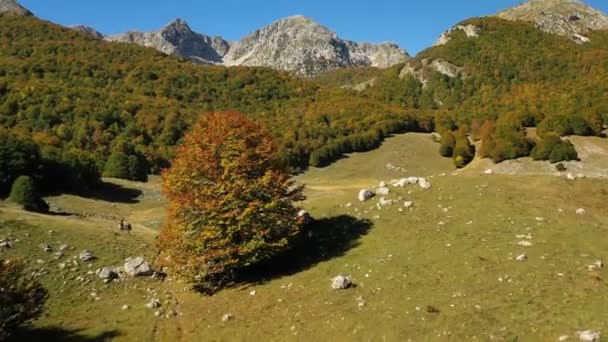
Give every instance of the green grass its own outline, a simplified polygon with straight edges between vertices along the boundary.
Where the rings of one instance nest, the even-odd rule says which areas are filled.
[[[184,285],[174,280],[158,283],[148,280],[138,280],[106,286],[97,280],[89,284],[72,284],[67,292],[59,275],[43,276],[44,284],[52,291],[45,315],[33,325],[36,329],[58,326],[70,331],[83,329],[82,336],[93,337],[110,330],[119,333],[117,340],[197,341],[202,340],[284,341],[351,340],[423,341],[427,340],[484,341],[490,340],[553,341],[563,334],[574,337],[577,330],[594,329],[608,333],[605,270],[590,272],[584,267],[596,260],[608,261],[608,227],[605,222],[608,182],[601,179],[583,179],[571,182],[559,177],[456,174],[450,159],[441,158],[428,135],[408,134],[389,139],[380,149],[367,153],[353,154],[326,169],[313,169],[298,177],[298,181],[310,185],[307,191],[309,198],[303,205],[316,219],[324,219],[323,224],[314,228],[323,238],[304,255],[302,251],[282,258],[278,267],[260,282],[226,290],[208,298],[185,290]],[[36,246],[48,238],[48,229],[58,232],[48,243],[54,244],[64,240],[80,249],[88,246],[101,257],[96,265],[118,262],[127,256],[152,253],[153,230],[145,229],[145,213],[161,211],[163,203],[145,199],[136,204],[120,203],[114,207],[107,201],[61,197],[49,200],[66,208],[94,211],[98,208],[115,208],[139,220],[142,226],[133,236],[115,235],[102,219],[92,217],[78,221],[63,217],[27,216],[2,208],[1,219],[22,221],[0,224],[0,237],[9,233],[22,239],[23,230],[31,231],[32,245],[19,244],[10,252],[33,260],[46,257]],[[403,176],[427,176],[434,186],[425,192],[417,187],[391,189],[390,199],[402,198],[398,204],[378,209],[374,200],[362,204],[356,200],[358,189]],[[169,306],[182,314],[174,318],[155,319],[151,310],[144,308],[146,287],[169,292],[177,303]],[[351,274],[357,287],[344,291],[330,290],[330,279],[337,274]],[[355,223],[370,222],[367,232],[343,225],[347,221]],[[92,287],[100,289],[102,300],[96,302],[86,298]],[[519,234],[532,236],[532,247],[519,247]],[[405,199],[415,202],[413,210],[398,211]],[[227,312],[235,316],[233,320],[222,323],[221,316]],[[525,252],[529,261],[517,262],[513,258]],[[407,171],[396,171],[385,168],[389,162]],[[586,208],[586,215],[576,215],[577,208]],[[120,311],[122,304],[132,305],[132,310]],[[428,305],[438,309],[439,313],[427,313]],[[141,187],[145,185],[126,182],[125,187]],[[346,240],[338,244],[335,235]]]

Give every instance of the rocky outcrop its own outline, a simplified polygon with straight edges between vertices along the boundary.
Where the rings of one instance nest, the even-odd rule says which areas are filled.
[[[608,29],[608,16],[605,14],[577,0],[530,0],[520,5],[496,14],[498,17],[509,20],[520,20],[533,22],[538,29],[549,33],[568,37],[574,41],[581,44],[589,41],[586,35],[590,31]]]
[[[463,68],[450,63],[440,58],[432,60],[423,58],[417,66],[409,63],[404,66],[400,73],[400,78],[404,78],[410,76],[418,80],[425,88],[427,85],[429,72],[437,72],[445,76],[452,78],[460,77],[463,79],[467,78]]]
[[[13,14],[27,16],[31,16],[34,14],[27,9],[20,5],[17,1],[13,0],[0,0],[0,15],[5,14]]]
[[[465,25],[457,25],[449,30],[443,33],[439,38],[434,44],[433,46],[439,46],[447,44],[451,40],[451,36],[454,31],[461,31],[465,33],[468,38],[476,38],[480,36],[481,30],[480,28],[476,26],[471,24]]]
[[[104,35],[93,28],[89,26],[83,25],[76,25],[69,27],[69,28],[91,36],[98,39],[103,39]]]
[[[132,31],[122,34],[106,37],[108,41],[131,43],[154,48],[166,54],[178,55],[197,63],[206,64],[222,64],[223,58],[230,48],[230,43],[219,37],[212,37],[194,32],[183,19],[177,19],[158,31],[148,32]]]

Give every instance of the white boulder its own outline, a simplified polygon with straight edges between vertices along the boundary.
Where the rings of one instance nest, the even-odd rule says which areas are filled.
[[[337,290],[342,290],[350,288],[352,285],[352,278],[349,276],[344,276],[340,275],[335,277],[331,280],[331,285],[332,289]]]
[[[580,341],[589,342],[595,342],[600,341],[601,336],[599,332],[592,330],[588,330],[580,332],[579,333],[579,337]]]
[[[368,189],[363,189],[359,191],[358,197],[359,201],[363,202],[367,201],[375,196],[375,194],[372,190]]]

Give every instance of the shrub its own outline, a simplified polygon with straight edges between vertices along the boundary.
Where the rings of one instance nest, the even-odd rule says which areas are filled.
[[[4,261],[0,260],[0,340],[5,340],[19,325],[37,318],[41,313],[47,297],[47,292],[32,277],[27,276],[22,263],[15,261]]]
[[[163,189],[170,202],[168,222],[161,233],[158,242],[161,252],[159,260],[187,281],[194,284],[198,289],[212,292],[219,289],[234,278],[236,271],[267,259],[288,248],[291,240],[299,235],[299,227],[296,220],[297,212],[294,202],[303,199],[301,187],[295,187],[284,167],[280,163],[276,148],[269,134],[258,124],[237,113],[214,113],[203,115],[184,139],[170,168],[163,172]]]
[[[456,144],[456,141],[454,135],[451,131],[446,131],[442,134],[440,142],[440,150],[439,148],[440,154],[444,157],[449,158],[453,156],[454,154],[454,148]]]
[[[578,155],[574,147],[570,141],[564,141],[555,133],[547,133],[541,140],[533,150],[531,154],[532,158],[536,160],[548,160],[552,163],[563,161],[575,160],[578,159]]]
[[[459,131],[456,136],[456,141],[453,155],[454,159],[454,165],[458,168],[462,168],[464,167],[473,160],[475,154],[475,150],[464,131]]]
[[[111,154],[104,167],[103,177],[107,177],[124,179],[136,181],[147,181],[148,169],[146,165],[147,163],[145,159],[141,156],[136,154],[128,155],[122,152],[116,152]]]
[[[4,196],[8,194],[11,186],[18,175],[28,175],[32,176],[36,174],[40,160],[40,154],[39,149],[33,140],[7,132],[0,128],[0,196]]]
[[[20,205],[27,211],[43,212],[47,212],[49,208],[47,203],[41,198],[36,188],[33,180],[28,176],[19,176],[13,184],[9,198],[11,201]]]

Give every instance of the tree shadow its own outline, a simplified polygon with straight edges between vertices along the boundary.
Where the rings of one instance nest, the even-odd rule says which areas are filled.
[[[24,326],[16,330],[8,339],[7,342],[34,341],[63,342],[99,342],[110,341],[122,335],[118,330],[111,330],[103,332],[95,336],[85,336],[81,329],[73,330],[69,330],[58,327],[49,327],[37,328],[29,326]]]
[[[113,203],[134,204],[139,203],[139,196],[141,196],[143,192],[137,189],[127,188],[120,185],[102,181],[100,184],[89,190],[67,192],[69,193],[78,196],[90,199],[95,199]]]
[[[295,242],[293,248],[269,260],[242,270],[237,275],[236,287],[249,283],[263,283],[280,277],[292,275],[310,268],[321,262],[342,256],[347,252],[360,244],[359,239],[368,233],[373,226],[372,221],[365,219],[359,219],[346,215],[317,220],[303,228],[303,233],[301,238]]]

